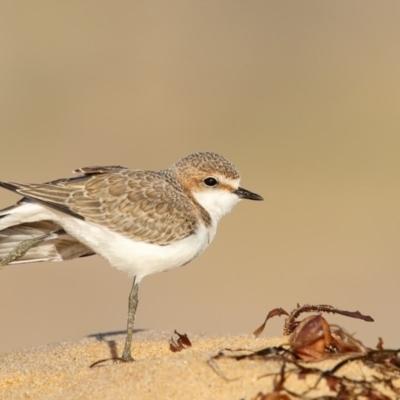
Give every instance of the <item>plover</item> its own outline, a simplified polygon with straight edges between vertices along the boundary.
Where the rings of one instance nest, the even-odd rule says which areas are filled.
[[[62,261],[97,254],[107,260],[113,267],[126,272],[134,279],[129,297],[127,333],[122,357],[123,361],[132,361],[131,344],[135,315],[138,302],[138,285],[145,276],[185,265],[201,253],[213,240],[219,220],[233,208],[240,199],[262,200],[262,197],[239,186],[240,175],[234,165],[219,154],[208,152],[198,152],[185,157],[169,168],[157,171],[135,170],[117,166],[79,168],[74,171],[79,176],[38,184],[24,184],[0,181],[0,186],[20,194],[24,197],[15,205],[0,211],[0,268],[7,264],[46,261]]]

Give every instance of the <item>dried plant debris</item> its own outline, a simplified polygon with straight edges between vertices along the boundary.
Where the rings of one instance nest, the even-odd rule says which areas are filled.
[[[289,316],[289,315],[284,309],[280,308],[275,308],[268,313],[266,318],[263,324],[252,333],[257,337],[262,333],[265,328],[267,321],[271,318],[276,316],[280,316],[285,315]]]
[[[359,311],[352,312],[338,309],[332,306],[328,305],[308,305],[308,304],[301,306],[298,304],[296,309],[292,311],[287,319],[286,318],[284,329],[284,335],[291,334],[296,328],[299,323],[296,319],[301,313],[308,312],[321,312],[338,314],[352,318],[361,319],[368,322],[372,322],[374,321],[372,317],[361,314]]]
[[[338,309],[332,306],[328,305],[312,305],[306,304],[302,306],[298,304],[296,309],[293,310],[290,314],[281,308],[277,308],[270,311],[267,316],[263,324],[252,333],[257,337],[262,333],[265,327],[267,321],[271,318],[277,316],[286,315],[289,317],[285,320],[285,324],[283,334],[286,335],[290,335],[296,328],[300,322],[295,320],[301,313],[310,312],[321,312],[338,314],[346,316],[353,318],[361,319],[365,321],[371,322],[375,321],[370,316],[366,316],[362,314],[358,311],[352,312]]]
[[[335,325],[331,325],[320,315],[313,315],[299,321],[298,316],[304,312],[325,312],[338,314],[367,321],[374,321],[371,317],[355,312],[340,310],[328,305],[304,305],[293,310],[290,314],[280,308],[275,309],[268,313],[266,321],[253,333],[257,336],[262,333],[266,322],[273,316],[287,315],[284,328],[284,334],[289,336],[289,345],[268,347],[246,354],[230,349],[223,350],[210,360],[209,364],[223,379],[230,380],[220,371],[219,360],[226,359],[268,362],[268,373],[257,377],[257,379],[272,378],[274,383],[266,383],[266,391],[257,393],[251,400],[283,400],[295,398],[305,399],[358,399],[377,400],[400,399],[400,349],[394,350],[383,349],[383,340],[379,338],[376,351],[368,348],[343,329]],[[303,380],[305,385],[293,385]]]
[[[334,325],[330,325],[321,315],[312,315],[300,321],[296,319],[301,313],[308,312],[321,312],[334,313],[371,322],[373,319],[369,316],[363,315],[359,311],[353,312],[338,309],[328,305],[299,305],[290,314],[281,308],[275,309],[269,312],[263,324],[253,332],[256,337],[260,335],[264,329],[267,321],[271,318],[275,316],[287,315],[284,326],[283,335],[290,335],[290,347],[292,352],[299,358],[303,360],[317,360],[323,358],[330,353],[342,354],[352,352],[367,352],[365,346],[342,328]]]
[[[267,394],[261,392],[257,394],[257,396],[253,399],[256,400],[289,400],[291,399],[288,395],[279,393],[280,392],[274,392]]]
[[[170,340],[170,350],[173,352],[178,352],[192,346],[192,344],[190,340],[187,335],[188,334],[182,334],[178,333],[175,329],[174,334],[178,336],[177,340],[172,336]]]

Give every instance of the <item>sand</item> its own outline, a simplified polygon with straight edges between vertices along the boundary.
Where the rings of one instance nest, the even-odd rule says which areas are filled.
[[[227,355],[239,354],[243,355],[266,347],[283,345],[288,341],[287,337],[275,338],[255,338],[251,335],[235,336],[227,336],[188,334],[193,346],[178,352],[172,352],[169,346],[170,332],[140,331],[134,335],[134,356],[136,361],[132,363],[124,363],[108,361],[90,369],[90,365],[98,360],[116,356],[122,352],[124,335],[99,335],[82,339],[78,341],[59,343],[11,353],[0,356],[0,399],[134,399],[138,400],[197,399],[268,399],[260,394],[272,393],[275,387],[277,396],[280,388],[275,386],[280,380],[279,376],[283,362],[258,358],[237,360],[231,357],[212,358],[224,348]],[[385,375],[357,360],[345,365],[337,374],[355,380],[363,380],[374,382],[372,389],[393,399],[400,394],[400,377],[397,370],[391,377],[391,384],[377,383],[372,376]],[[319,376],[311,373],[302,375],[295,371],[291,365],[286,367],[284,386],[287,390],[302,393],[315,384]],[[320,379],[317,388],[305,394],[303,398],[315,398],[325,395],[335,396],[336,392],[329,387],[326,379]],[[338,358],[305,365],[328,370],[338,363]],[[282,399],[287,397],[276,397]]]

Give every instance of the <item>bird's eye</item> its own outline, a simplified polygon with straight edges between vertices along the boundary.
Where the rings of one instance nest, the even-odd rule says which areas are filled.
[[[218,181],[213,177],[208,177],[203,180],[203,181],[206,186],[213,187],[217,185]]]

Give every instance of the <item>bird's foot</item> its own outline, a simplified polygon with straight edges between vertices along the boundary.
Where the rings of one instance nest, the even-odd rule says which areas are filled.
[[[126,362],[131,362],[135,361],[133,357],[131,355],[129,351],[129,353],[127,352],[128,353],[123,352],[123,354],[121,358],[121,361]]]

